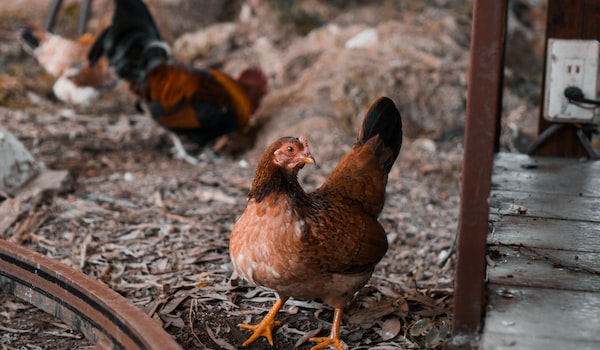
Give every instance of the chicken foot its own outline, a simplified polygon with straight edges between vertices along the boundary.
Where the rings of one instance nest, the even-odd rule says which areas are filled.
[[[198,159],[188,153],[185,148],[180,138],[176,134],[172,132],[168,132],[174,147],[175,151],[174,158],[177,159],[181,159],[185,161],[190,164],[195,165],[199,163]]]
[[[245,347],[249,345],[255,341],[262,336],[266,337],[270,345],[273,345],[272,330],[276,327],[282,324],[280,321],[275,321],[275,317],[282,306],[284,305],[288,298],[287,296],[280,296],[280,299],[276,302],[268,313],[259,324],[255,325],[243,324],[239,324],[239,328],[248,329],[254,331],[254,334],[249,338],[242,344]]]
[[[319,337],[311,338],[310,341],[319,343],[311,348],[311,350],[325,349],[329,346],[333,346],[338,350],[343,350],[340,340],[339,335],[339,329],[341,325],[341,322],[343,310],[342,308],[334,308],[334,315],[332,327],[329,337]]]

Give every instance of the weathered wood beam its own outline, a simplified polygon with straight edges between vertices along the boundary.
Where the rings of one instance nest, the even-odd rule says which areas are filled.
[[[469,344],[459,344],[463,341],[480,330],[483,310],[485,304],[484,289],[486,238],[488,227],[488,198],[490,193],[493,159],[498,140],[497,135],[501,113],[507,1],[474,0],[473,5],[473,13],[466,115],[465,140],[460,208],[459,213],[454,305],[453,340],[447,343],[447,348],[470,348]]]

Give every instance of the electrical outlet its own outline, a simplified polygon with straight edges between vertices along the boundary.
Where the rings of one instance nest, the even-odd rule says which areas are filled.
[[[595,108],[586,108],[570,103],[564,94],[565,89],[572,86],[580,88],[587,99],[598,99],[599,75],[598,63],[600,55],[600,43],[596,40],[578,40],[548,39],[544,107],[544,117],[548,120],[556,122],[579,122],[588,123],[593,122],[595,115]]]

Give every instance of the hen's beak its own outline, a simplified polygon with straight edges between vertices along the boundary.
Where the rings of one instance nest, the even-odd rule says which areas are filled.
[[[309,164],[314,164],[316,167],[316,162],[310,151],[308,143],[308,140],[303,136],[301,136],[297,139],[303,144],[304,148],[303,149],[297,156],[298,163]]]
[[[312,154],[309,153],[302,156],[300,156],[297,158],[300,163],[304,163],[317,165],[316,164],[316,162]]]

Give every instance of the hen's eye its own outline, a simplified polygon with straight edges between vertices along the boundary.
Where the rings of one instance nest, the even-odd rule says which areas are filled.
[[[288,145],[287,151],[289,152],[293,152],[293,147],[289,146]]]

